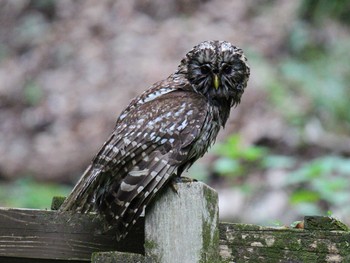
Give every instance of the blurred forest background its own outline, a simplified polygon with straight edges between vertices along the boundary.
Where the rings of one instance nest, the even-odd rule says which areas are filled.
[[[220,214],[223,220],[264,224],[288,224],[307,215],[332,215],[350,224],[350,87],[350,1],[304,0],[175,0],[85,1],[53,0],[2,0],[0,4],[0,206],[39,208],[48,208],[53,195],[67,195],[95,154],[113,129],[116,118],[129,100],[157,81],[165,78],[174,71],[186,52],[203,40],[227,40],[242,48],[247,55],[251,69],[251,78],[241,104],[232,111],[229,123],[216,144],[206,156],[189,170],[189,175],[203,181],[217,189],[220,200]]]

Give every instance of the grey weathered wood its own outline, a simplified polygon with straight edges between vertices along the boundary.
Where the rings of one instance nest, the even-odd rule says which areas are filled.
[[[179,183],[177,193],[175,193],[173,189],[169,188],[157,198],[156,202],[146,211],[145,226],[145,249],[146,259],[161,263],[187,263],[208,262],[212,263],[218,261],[218,247],[219,243],[218,222],[218,197],[216,191],[204,184],[199,182],[191,183]]]
[[[142,219],[129,234],[126,239],[117,244],[115,239],[114,230],[104,233],[103,224],[94,214],[85,215],[64,213],[59,215],[56,211],[0,208],[0,262],[17,263],[88,262],[93,253],[93,263],[116,263],[121,262],[129,263],[182,262],[186,263],[195,262],[249,262],[291,262],[295,263],[322,262],[350,262],[350,232],[348,227],[334,218],[326,217],[304,217],[304,229],[296,229],[284,227],[277,228],[243,224],[221,223],[217,227],[217,219],[218,213],[216,192],[202,183],[178,184],[179,189],[177,194],[170,188],[161,193],[146,212],[147,222]]]
[[[139,253],[144,253],[143,243],[144,231],[144,221],[142,218],[126,239],[121,242],[117,243],[113,229],[106,233],[103,227],[103,223],[93,214],[86,215],[65,213],[59,214],[55,211],[19,209],[0,208],[0,262],[9,262],[9,258],[14,262],[29,262],[29,259],[71,260],[80,261],[90,261],[92,252],[101,251],[112,251],[116,250]],[[22,257],[23,261],[19,261]]]

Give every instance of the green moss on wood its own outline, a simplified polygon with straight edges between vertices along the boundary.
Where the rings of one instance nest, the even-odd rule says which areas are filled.
[[[157,248],[157,246],[156,242],[155,242],[152,240],[145,240],[145,245],[144,243],[145,250],[149,249],[150,250]]]
[[[54,196],[52,199],[51,206],[51,210],[58,210],[63,203],[66,198],[67,197],[59,196]]]
[[[304,220],[305,229],[314,230],[334,230],[345,231],[349,231],[349,227],[340,221],[336,219],[331,217],[317,216],[306,216],[305,215]]]
[[[114,251],[112,252],[104,252],[94,253],[92,254],[91,263],[146,263],[144,256],[139,254],[120,252]]]
[[[204,219],[202,229],[203,229],[202,238],[202,244],[203,244],[201,252],[201,258],[199,262],[203,263],[210,262],[216,263],[217,262],[221,262],[219,256],[219,230],[218,225],[213,226],[212,222],[208,222]],[[204,193],[204,197],[207,203],[208,212],[209,216],[209,219],[214,220],[218,220],[218,197],[217,193],[208,187],[203,188]]]
[[[146,258],[151,262],[158,263],[158,262],[162,262],[160,257],[161,256],[154,253],[153,253],[154,251],[158,251],[155,249],[159,246],[158,245],[155,241],[147,239],[146,239],[144,244],[145,250],[146,251],[148,251]],[[152,253],[149,252],[151,251],[153,252]]]
[[[227,262],[268,262],[270,263],[286,261],[291,262],[349,262],[350,254],[350,232],[346,231],[332,231],[320,229],[314,230],[262,227],[254,226],[243,224],[221,224],[220,229],[220,234],[221,244],[227,245],[223,260]]]

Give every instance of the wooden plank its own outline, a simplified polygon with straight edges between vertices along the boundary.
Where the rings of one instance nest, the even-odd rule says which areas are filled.
[[[23,258],[5,257],[0,257],[0,262],[3,263],[85,263],[88,261],[78,261],[74,260],[74,261],[69,260],[65,260],[47,259],[35,259]]]
[[[101,251],[111,251],[116,250],[137,253],[144,253],[143,242],[144,244],[144,220],[140,220],[123,242],[116,242],[113,228],[107,232],[104,231],[103,222],[97,218],[92,214],[87,215],[66,213],[59,214],[55,211],[19,209],[0,208],[0,263],[4,257],[21,258],[44,259],[90,261],[92,252]]]
[[[264,263],[283,262],[303,263],[308,262],[350,262],[350,231],[339,231],[319,230],[323,228],[316,230],[264,227],[260,226],[243,224],[220,223],[220,252],[223,262],[234,262],[238,263],[243,262],[260,262]]]

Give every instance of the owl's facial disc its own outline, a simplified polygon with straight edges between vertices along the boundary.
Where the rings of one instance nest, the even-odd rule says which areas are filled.
[[[230,100],[234,101],[233,104],[238,103],[246,85],[249,77],[249,67],[246,63],[246,59],[241,49],[240,49],[225,41],[206,41],[201,43],[188,53],[183,63],[186,63],[186,71],[189,82],[194,86],[195,90],[210,98]]]

